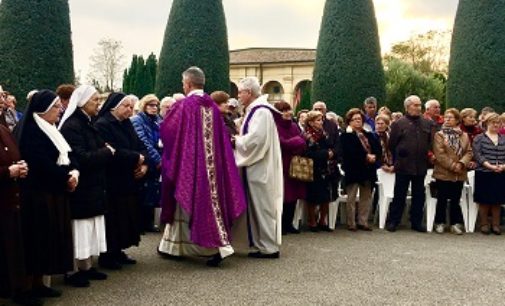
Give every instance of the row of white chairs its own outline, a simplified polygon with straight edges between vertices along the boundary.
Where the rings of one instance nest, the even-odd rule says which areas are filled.
[[[381,169],[377,170],[378,179],[376,192],[379,192],[378,210],[379,228],[384,230],[390,205],[393,200],[394,196],[395,174],[386,172]],[[475,225],[478,213],[478,205],[473,200],[473,195],[475,175],[475,171],[468,171],[468,181],[464,185],[460,204],[462,211],[466,233],[467,232],[473,233],[475,229]],[[433,170],[429,169],[425,179],[425,186],[426,200],[425,204],[426,224],[428,232],[432,232],[433,228],[436,211],[437,199],[431,195],[430,183],[434,180],[432,179]],[[340,205],[347,202],[347,196],[341,190],[336,201],[330,203],[329,209],[328,224],[331,229],[335,229],[337,219]],[[305,201],[300,200],[297,205],[293,222],[293,227],[298,228],[304,217],[304,209]],[[342,224],[346,223],[346,215],[340,214]],[[407,195],[407,203],[411,203],[411,196]],[[359,201],[359,193],[356,200]]]

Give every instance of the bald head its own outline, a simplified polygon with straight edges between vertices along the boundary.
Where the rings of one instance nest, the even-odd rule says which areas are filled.
[[[312,111],[318,111],[322,113],[325,115],[327,111],[327,108],[325,103],[321,101],[319,101],[314,103]]]

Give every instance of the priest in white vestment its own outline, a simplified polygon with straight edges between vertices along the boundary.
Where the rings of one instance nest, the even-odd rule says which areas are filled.
[[[275,119],[280,113],[269,104],[265,96],[261,96],[260,86],[257,78],[249,77],[240,81],[238,88],[239,90],[238,96],[245,109],[245,113],[240,134],[234,138],[235,146],[235,155],[238,167],[242,168],[247,192],[248,206],[247,220],[249,245],[252,249],[248,256],[256,258],[278,258],[281,241],[281,221],[283,202],[283,171],[280,144]]]

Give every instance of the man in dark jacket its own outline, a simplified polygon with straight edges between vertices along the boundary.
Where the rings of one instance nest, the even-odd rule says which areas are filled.
[[[433,123],[421,117],[422,106],[419,96],[410,96],[405,99],[404,105],[406,110],[406,115],[394,123],[391,128],[390,141],[389,146],[394,158],[394,167],[396,174],[396,178],[394,190],[394,198],[391,206],[389,222],[386,229],[391,232],[395,231],[400,222],[405,206],[408,188],[412,183],[412,203],[410,220],[412,229],[419,232],[426,232],[426,228],[422,224],[423,212],[425,200],[424,182],[429,162],[428,152],[431,148],[434,131]]]
[[[314,111],[320,111],[323,115],[323,129],[327,135],[327,139],[330,149],[333,153],[332,157],[329,161],[329,167],[331,179],[331,196],[330,200],[331,202],[335,201],[338,197],[338,189],[339,183],[341,176],[340,171],[337,164],[342,162],[342,154],[340,144],[340,133],[337,124],[330,120],[326,119],[327,108],[324,102],[319,101],[314,103],[313,108]]]

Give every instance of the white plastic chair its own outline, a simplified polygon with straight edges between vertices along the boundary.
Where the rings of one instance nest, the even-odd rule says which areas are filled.
[[[389,206],[392,201],[394,196],[395,174],[386,172],[381,169],[377,170],[378,181],[377,183],[379,195],[379,199],[378,203],[379,207],[379,228],[384,229],[389,208]]]
[[[473,233],[475,230],[475,226],[479,208],[478,204],[474,202],[473,197],[474,190],[475,186],[475,171],[469,171],[468,174],[468,184],[465,185],[468,211],[468,223],[467,232]]]
[[[305,204],[305,200],[298,200],[296,206],[294,216],[292,223],[293,227],[296,229],[300,229],[300,224],[302,224],[304,217]]]
[[[338,217],[339,207],[340,209],[340,204],[343,203],[347,202],[347,195],[342,192],[344,191],[340,188],[341,186],[341,182],[339,183],[338,194],[339,192],[338,197],[335,201],[329,203],[328,222],[328,224],[329,228],[334,230],[336,226],[336,221]],[[343,178],[346,175],[342,169],[340,164],[338,164],[338,168]],[[342,225],[346,221],[346,217],[342,213],[341,215],[341,221]],[[359,198],[359,193],[357,196],[357,201]]]
[[[430,185],[429,183],[434,180],[432,179],[433,170],[429,168],[425,181],[426,203],[426,226],[428,232],[432,232],[434,224],[434,220],[436,213],[437,202],[437,198],[433,197],[431,193]],[[469,229],[468,207],[467,194],[467,189],[468,188],[464,187],[460,201],[460,205],[462,213],[465,229],[468,233]]]

